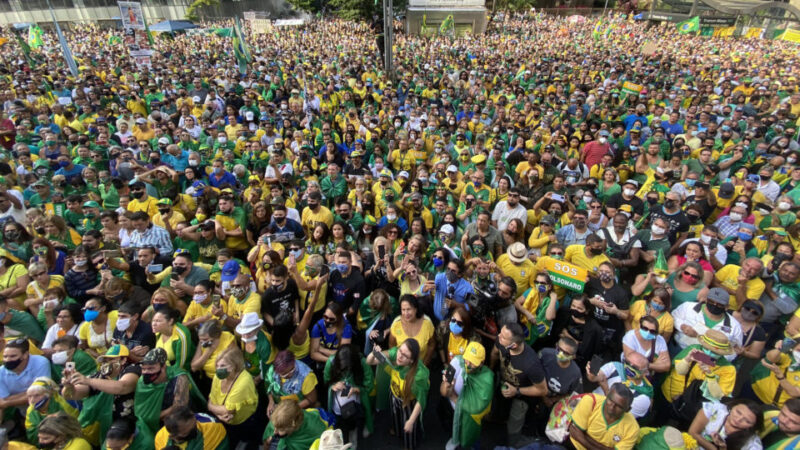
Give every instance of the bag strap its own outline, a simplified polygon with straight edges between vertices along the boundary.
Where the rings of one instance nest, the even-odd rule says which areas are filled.
[[[774,395],[771,403],[776,406],[778,405],[778,402],[783,392],[783,388],[780,383],[780,379],[777,387],[775,395]],[[784,380],[788,371],[788,365],[787,367],[783,372]]]

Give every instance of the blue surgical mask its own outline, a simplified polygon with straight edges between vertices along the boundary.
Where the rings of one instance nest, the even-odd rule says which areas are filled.
[[[702,351],[708,356],[716,360],[716,359],[720,357],[715,353],[712,351],[705,348],[703,348]]]
[[[349,265],[347,264],[336,264],[336,268],[339,272],[343,274],[347,272],[349,268]]]
[[[68,161],[59,161],[58,165],[60,166],[58,167],[64,168],[68,167],[70,164],[70,162]]]
[[[46,404],[49,399],[49,397],[44,397],[38,401],[34,404],[34,408],[35,410],[39,410],[41,408]]]
[[[96,319],[99,315],[99,311],[93,310],[87,310],[85,311],[84,312],[84,319],[85,321],[90,322]]]
[[[293,256],[297,259],[301,258],[302,254],[302,250],[293,250],[295,251],[290,251],[290,254]]]
[[[654,310],[658,312],[661,312],[665,310],[665,305],[658,304],[650,302],[650,307]]]
[[[686,182],[687,186],[692,187],[694,187],[696,183],[697,180],[693,179],[688,179],[687,177]]]
[[[462,333],[463,331],[463,327],[454,322],[451,321],[449,325],[450,331],[454,334],[458,335]]]
[[[643,339],[650,341],[655,340],[656,336],[655,334],[648,330],[645,330],[640,328],[640,334]]]
[[[442,266],[443,264],[443,259],[434,257],[432,260],[434,267],[438,268]]]
[[[750,241],[753,237],[753,236],[745,232],[738,232],[737,235],[738,238],[743,241]]]

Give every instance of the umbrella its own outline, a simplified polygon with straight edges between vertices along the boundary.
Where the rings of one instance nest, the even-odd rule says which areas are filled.
[[[154,24],[149,27],[150,31],[165,32],[169,32],[182,31],[184,30],[198,28],[196,25],[191,22],[187,21],[177,21],[169,20]]]

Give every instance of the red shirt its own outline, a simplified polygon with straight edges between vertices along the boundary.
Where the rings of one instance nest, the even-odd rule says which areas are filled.
[[[600,163],[603,156],[609,153],[610,147],[609,143],[602,144],[595,140],[584,145],[583,152],[585,156],[584,162],[590,170],[595,165]]]
[[[15,143],[15,139],[16,129],[14,122],[9,119],[5,119],[0,122],[0,128],[4,131],[12,131],[12,133],[6,135],[0,136],[0,145],[7,149],[11,149]]]

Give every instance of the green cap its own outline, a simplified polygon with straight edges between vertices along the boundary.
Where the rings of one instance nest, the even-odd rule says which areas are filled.
[[[100,206],[98,202],[94,201],[86,201],[82,206],[86,208],[100,208]]]

